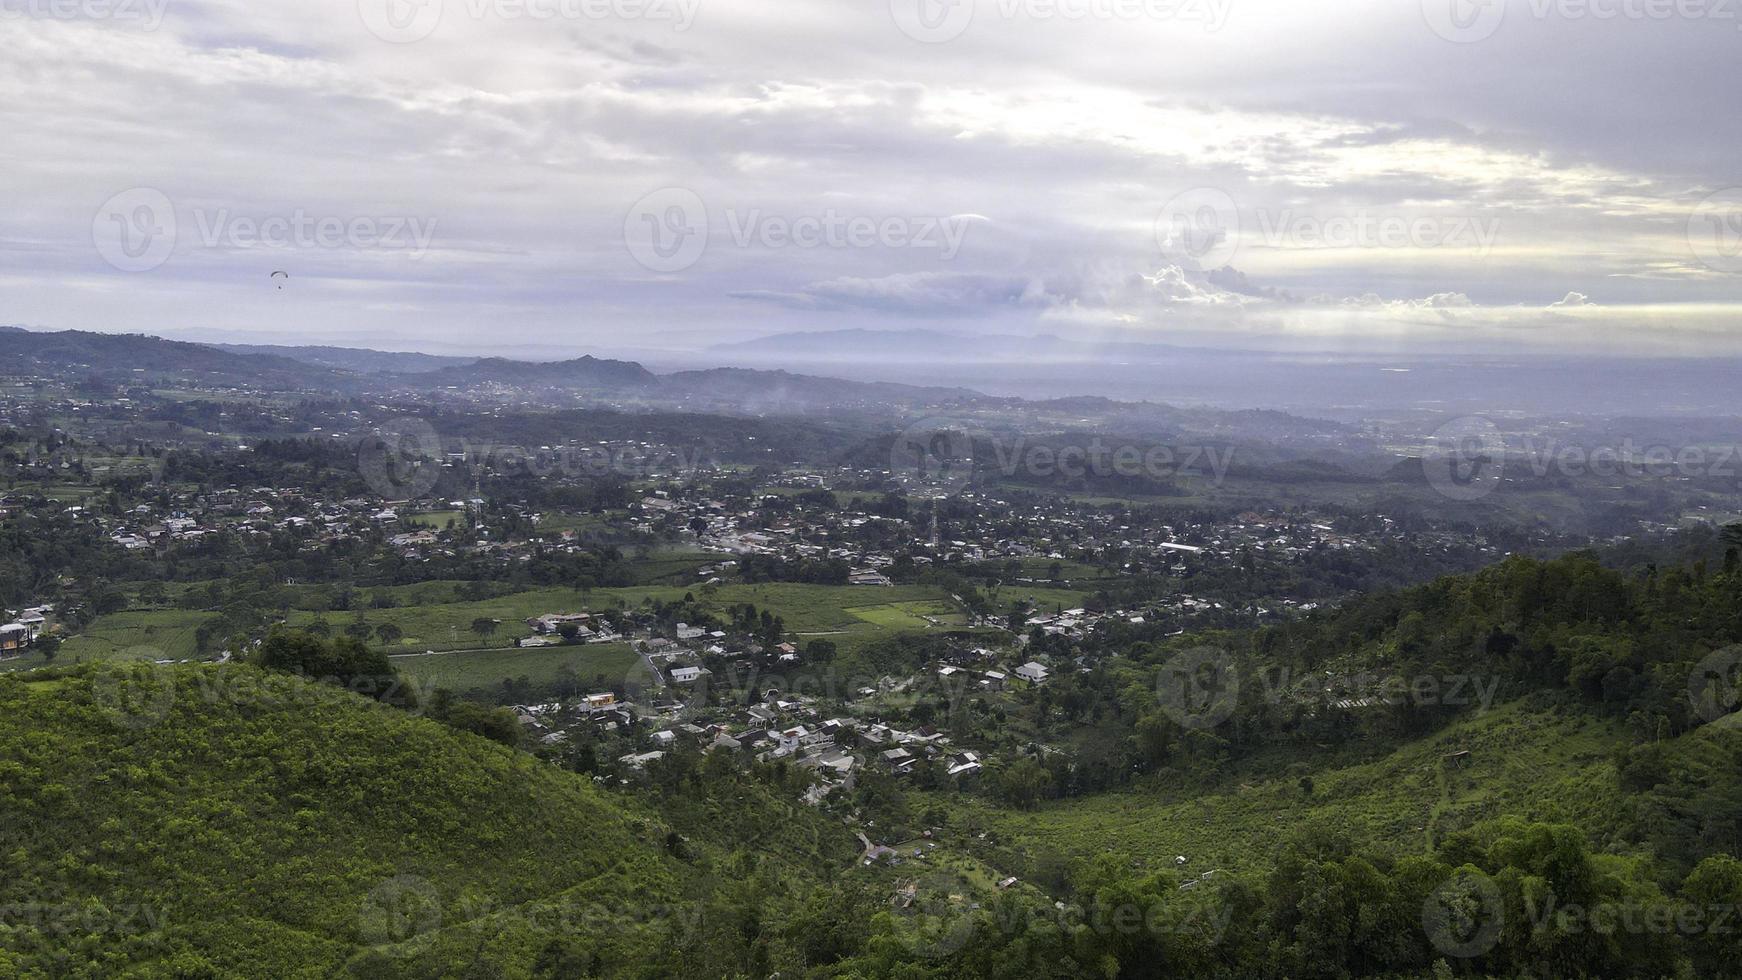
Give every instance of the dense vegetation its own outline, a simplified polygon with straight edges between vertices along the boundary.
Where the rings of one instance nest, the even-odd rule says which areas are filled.
[[[1739,638],[1736,566],[1616,572],[1581,554],[1552,562],[1517,561],[1260,633],[1236,659],[1244,669],[1426,676],[1483,672],[1501,680],[1515,716],[1586,716],[1614,733],[1604,811],[1543,823],[1502,815],[1461,825],[1449,812],[1425,849],[1351,837],[1315,818],[1313,776],[1331,786],[1350,746],[1405,748],[1469,717],[1475,707],[1405,698],[1353,708],[1348,687],[1278,700],[1254,680],[1221,723],[1197,729],[1128,697],[1101,706],[1147,776],[1123,792],[1165,801],[1173,784],[1216,795],[1242,779],[1300,774],[1295,831],[1252,840],[1252,860],[1211,876],[1103,853],[1032,870],[1038,885],[996,891],[970,874],[906,882],[856,862],[857,848],[839,824],[794,801],[808,777],[779,765],[741,769],[720,754],[670,753],[635,784],[604,792],[587,776],[455,728],[489,729],[465,708],[443,728],[411,712],[281,671],[344,679],[384,668],[360,644],[280,637],[249,666],[60,668],[0,678],[0,787],[5,793],[3,966],[16,975],[363,975],[1008,976],[1651,976],[1731,973],[1742,891],[1742,731],[1686,695],[1697,664]],[[927,810],[926,793],[868,773],[859,791],[867,813],[962,840],[964,851],[1023,844],[973,835],[982,805]],[[1113,663],[1034,695],[1025,724],[1094,709],[1093,692],[1170,655],[1177,642],[1137,636]],[[1022,808],[1061,793],[1049,760],[1017,759],[1038,780],[994,772],[985,792]]]

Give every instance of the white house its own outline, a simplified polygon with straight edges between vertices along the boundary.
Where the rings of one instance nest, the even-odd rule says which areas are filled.
[[[1014,672],[1017,676],[1033,683],[1039,683],[1047,679],[1049,672],[1048,668],[1037,662],[1031,661],[1016,668]]]
[[[695,682],[702,676],[710,673],[706,669],[695,666],[681,666],[670,669],[670,677],[673,682],[679,684],[686,684]]]

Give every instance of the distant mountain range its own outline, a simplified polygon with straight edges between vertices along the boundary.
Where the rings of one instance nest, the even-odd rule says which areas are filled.
[[[387,352],[365,349],[328,346],[301,346],[218,344],[204,345],[231,353],[251,356],[270,355],[313,365],[358,373],[420,373],[476,363],[480,358],[444,356],[413,352]]]
[[[657,375],[638,363],[587,356],[559,362],[533,362],[494,358],[470,359],[350,348],[198,344],[141,335],[74,331],[42,332],[8,328],[0,332],[0,374],[79,381],[230,388],[356,396],[437,395],[448,392],[467,397],[567,404],[593,397],[615,404],[711,411],[793,414],[832,410],[900,410],[970,401],[986,397],[968,389],[851,381],[774,371],[722,367]]]

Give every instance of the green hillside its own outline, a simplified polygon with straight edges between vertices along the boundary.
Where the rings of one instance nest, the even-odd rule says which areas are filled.
[[[328,976],[352,966],[362,975],[381,975],[381,963],[417,962],[416,954],[499,935],[553,934],[562,921],[677,905],[695,872],[664,852],[665,827],[651,816],[529,756],[333,689],[245,666],[162,668],[85,667],[58,677],[0,680],[0,811],[7,815],[0,845],[0,906],[21,911],[0,926],[0,974],[26,976]],[[604,964],[650,961],[666,923],[652,918],[594,931],[590,954]],[[510,942],[472,951],[482,959],[524,976],[543,944]]]

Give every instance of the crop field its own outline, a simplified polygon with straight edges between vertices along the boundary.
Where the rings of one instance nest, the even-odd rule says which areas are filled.
[[[171,610],[120,611],[97,619],[81,633],[67,638],[60,649],[56,662],[67,662],[125,659],[188,659],[198,656],[195,645],[195,631],[211,614],[195,611]],[[26,657],[25,661],[34,660],[39,664],[41,659]]]
[[[398,655],[391,659],[395,667],[427,688],[443,687],[462,695],[471,690],[495,688],[502,680],[526,678],[535,688],[546,686],[559,679],[565,666],[584,683],[601,688],[620,684],[641,660],[626,644],[598,644],[555,648],[472,651],[437,654]]]

